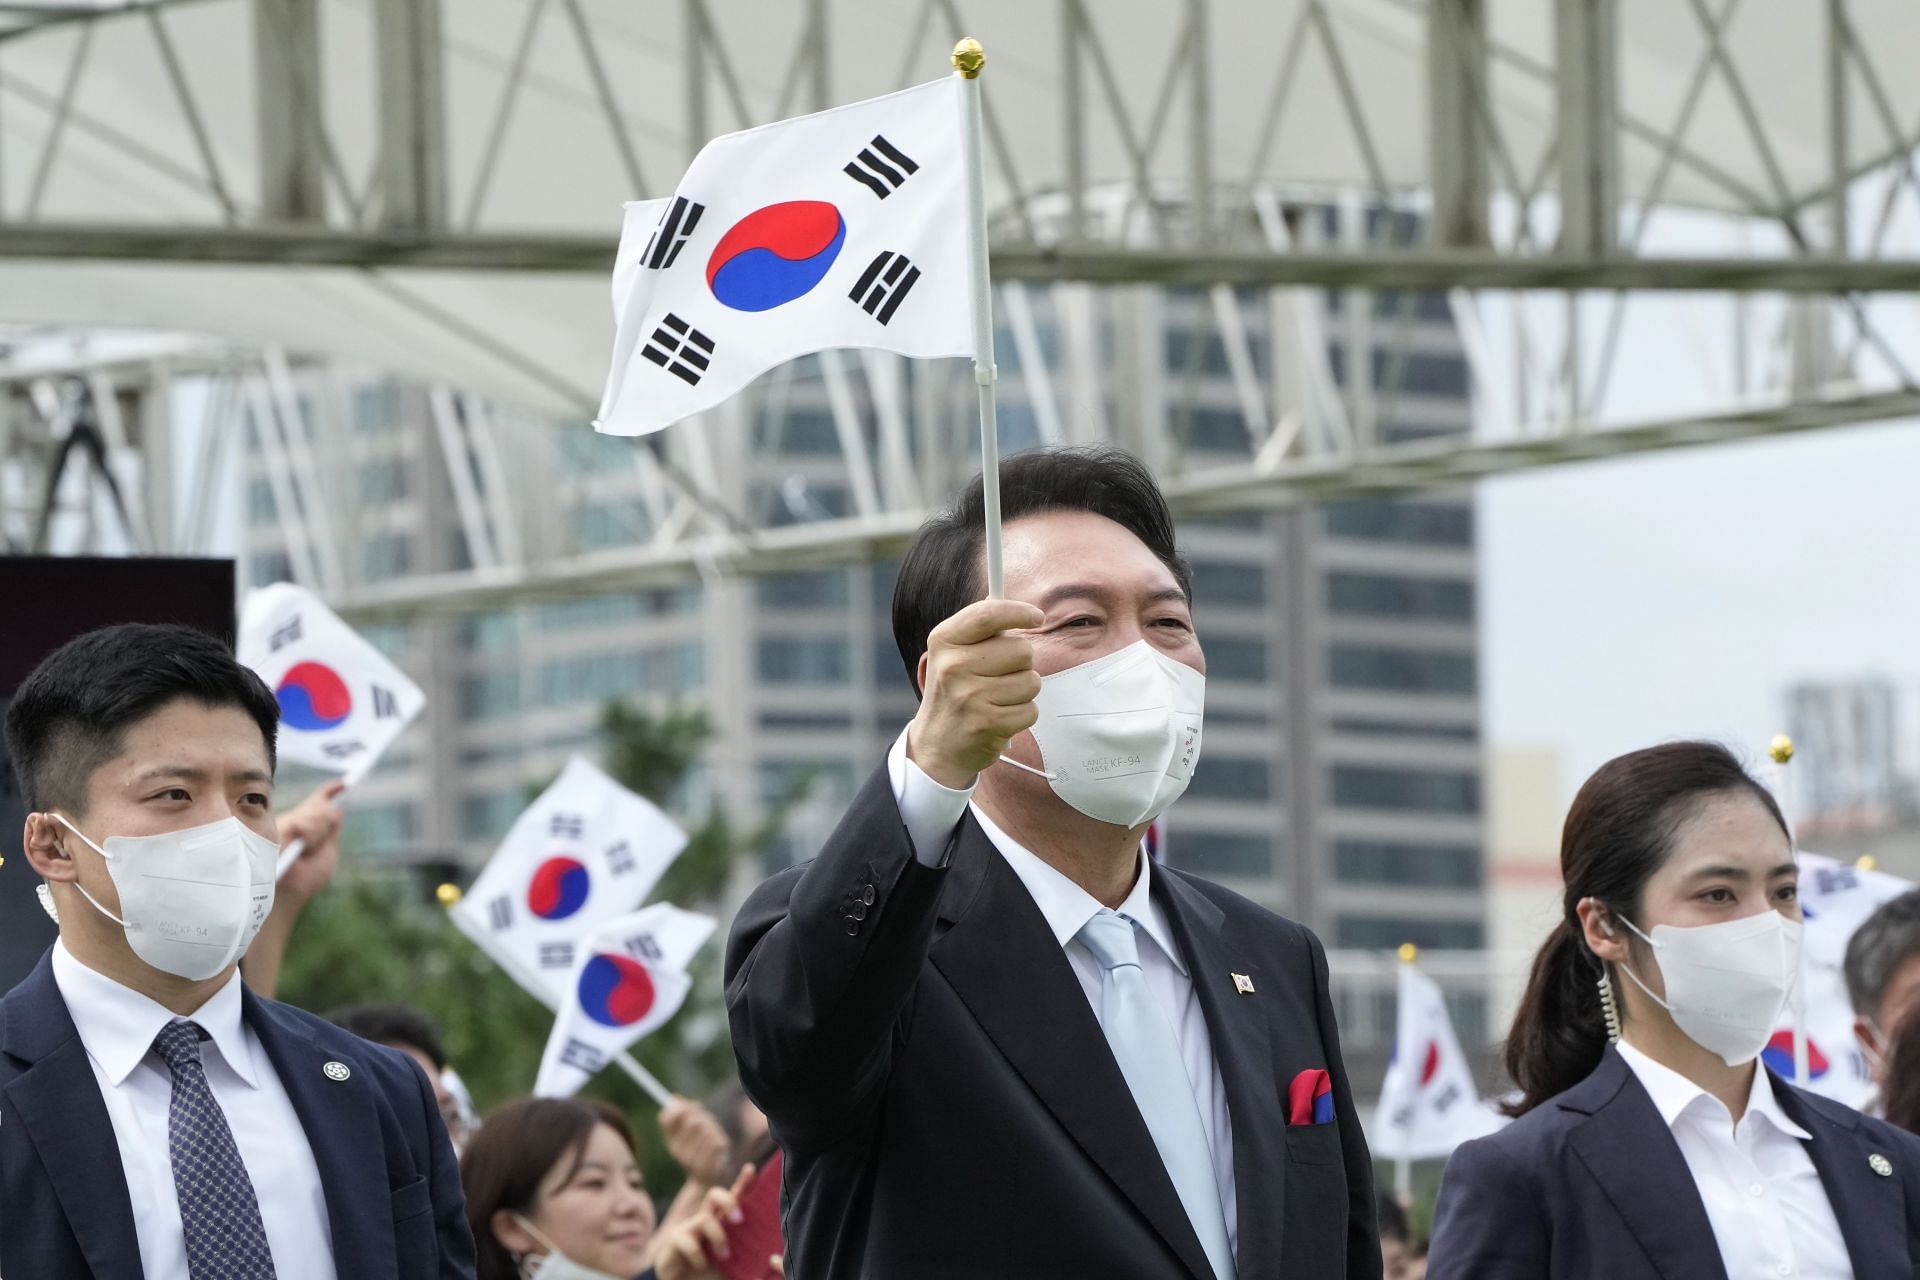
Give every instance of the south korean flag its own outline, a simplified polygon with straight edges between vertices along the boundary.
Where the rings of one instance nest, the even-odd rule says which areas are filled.
[[[781,362],[827,348],[868,347],[924,358],[973,356],[974,346],[969,306],[967,222],[960,80],[949,77],[898,93],[717,138],[701,149],[673,197],[628,205],[612,282],[617,342],[596,428],[611,434],[644,435],[720,403]]]
[[[422,690],[372,644],[349,627],[313,594],[291,583],[279,583],[250,593],[243,607],[236,656],[259,675],[276,696],[281,714],[277,743],[278,757],[342,775],[351,786],[365,776],[388,746],[426,706]]]

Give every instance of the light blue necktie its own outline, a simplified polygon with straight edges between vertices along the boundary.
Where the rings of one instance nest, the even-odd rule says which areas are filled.
[[[190,1021],[175,1018],[155,1037],[154,1048],[173,1076],[169,1121],[169,1146],[191,1280],[274,1280],[274,1266],[255,1192],[225,1116],[209,1086],[200,1053],[201,1027]]]
[[[1235,1270],[1208,1137],[1174,1032],[1149,990],[1140,963],[1133,921],[1104,908],[1084,925],[1077,936],[1103,968],[1099,1022],[1172,1182],[1218,1280],[1232,1280]]]

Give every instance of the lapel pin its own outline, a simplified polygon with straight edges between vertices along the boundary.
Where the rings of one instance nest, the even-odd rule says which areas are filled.
[[[1893,1169],[1891,1162],[1883,1154],[1873,1153],[1868,1158],[1868,1163],[1873,1172],[1882,1177],[1888,1177],[1892,1175]]]
[[[1231,973],[1236,992],[1240,994],[1255,994],[1255,987],[1250,975],[1237,973]]]
[[[350,1068],[344,1063],[337,1061],[328,1061],[322,1066],[323,1074],[330,1080],[336,1082],[344,1082],[351,1076]]]

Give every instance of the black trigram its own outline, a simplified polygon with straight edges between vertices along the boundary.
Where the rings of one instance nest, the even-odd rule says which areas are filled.
[[[366,750],[364,744],[358,740],[347,740],[336,742],[329,742],[322,747],[323,753],[331,759],[346,759]]]
[[[541,968],[570,968],[574,958],[574,945],[570,942],[549,942],[540,944],[538,948],[538,962]]]
[[[393,692],[375,684],[372,688],[373,713],[376,719],[396,718],[400,714],[397,698]]]
[[[511,899],[506,895],[500,895],[491,901],[488,908],[489,922],[494,930],[499,931],[510,927],[513,920],[513,907]]]
[[[690,326],[687,322],[670,312],[655,331],[642,351],[643,356],[691,385],[697,385],[708,368],[715,345],[711,338]]]
[[[584,834],[585,824],[583,815],[556,811],[550,818],[550,834],[556,837],[578,839]]]
[[[676,196],[661,223],[650,238],[641,256],[641,266],[651,269],[664,269],[672,266],[680,252],[692,235],[705,209],[701,204]]]
[[[296,615],[274,630],[270,636],[270,651],[277,651],[285,645],[301,639],[302,633],[301,615]]]
[[[882,199],[893,193],[918,169],[918,164],[879,134],[842,169],[849,176],[866,186]]]
[[[664,959],[664,951],[652,934],[643,934],[629,939],[627,943],[627,950],[638,959],[655,964],[661,963]]]
[[[903,255],[884,250],[876,256],[862,274],[848,296],[883,325],[888,323],[904,298],[920,277],[921,271]]]
[[[596,1048],[585,1042],[570,1038],[564,1047],[559,1059],[562,1064],[578,1069],[589,1074],[596,1074],[606,1062],[605,1056]]]
[[[618,877],[633,872],[638,866],[629,843],[625,840],[621,840],[607,849],[605,855],[610,875]]]

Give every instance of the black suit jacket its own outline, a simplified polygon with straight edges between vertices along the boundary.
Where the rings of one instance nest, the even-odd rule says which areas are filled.
[[[429,1084],[417,1066],[394,1050],[370,1044],[306,1012],[247,993],[243,997],[243,1016],[260,1040],[302,1123],[316,1162],[327,1204],[336,1273],[344,1280],[472,1280],[474,1256],[454,1153]],[[88,1058],[53,976],[49,953],[23,982],[0,1000],[0,1276],[29,1280],[141,1280],[143,1267],[115,1133]],[[351,1071],[344,1081],[332,1081],[321,1068],[336,1060]]]
[[[1440,1192],[1429,1256],[1430,1280],[1729,1280],[1701,1197],[1671,1131],[1626,1061],[1610,1048],[1591,1076],[1493,1135],[1464,1144],[1450,1157]],[[1858,1280],[1913,1280],[1920,1275],[1920,1139],[1827,1099],[1794,1088],[1768,1073],[1776,1097],[1785,1113],[1813,1136],[1805,1145],[1827,1192]],[[1876,1153],[1891,1163],[1891,1176],[1877,1175],[1869,1161]]]
[[[1205,1256],[1069,961],[1022,883],[971,816],[964,818],[942,868],[917,862],[884,767],[868,783],[816,861],[766,881],[738,913],[727,950],[727,999],[742,1078],[785,1152],[784,1210],[789,1272],[799,1280],[909,1280],[1097,1277],[1106,1280],[1212,1279]],[[1380,1276],[1370,1161],[1339,1055],[1323,950],[1310,932],[1212,884],[1157,866],[1151,884],[1189,966],[1226,1091],[1233,1133],[1240,1280],[1322,1280]],[[1298,1072],[1316,1067],[1330,1072],[1337,1122],[1289,1127],[1285,1091]],[[1236,994],[1233,973],[1250,976],[1254,994]]]

